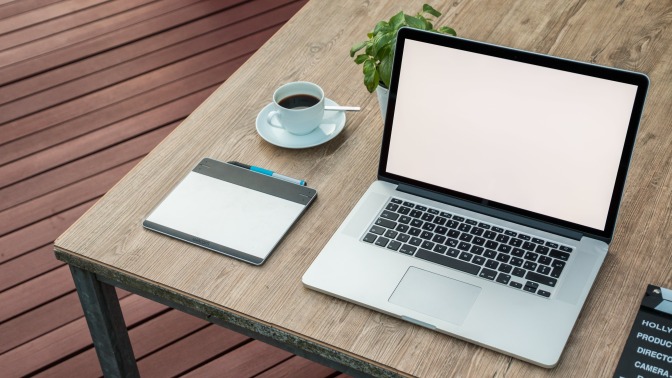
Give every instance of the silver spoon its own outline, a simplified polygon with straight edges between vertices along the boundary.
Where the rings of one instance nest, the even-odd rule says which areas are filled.
[[[337,111],[359,111],[360,109],[360,107],[352,106],[326,106],[325,105],[324,110]]]

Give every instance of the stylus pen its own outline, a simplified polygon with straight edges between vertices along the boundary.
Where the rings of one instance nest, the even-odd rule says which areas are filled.
[[[227,163],[243,168],[248,169],[252,171],[273,177],[279,179],[292,183],[303,186],[307,183],[303,180],[296,179],[277,173],[276,172],[259,167],[245,164],[234,161],[230,161]]]

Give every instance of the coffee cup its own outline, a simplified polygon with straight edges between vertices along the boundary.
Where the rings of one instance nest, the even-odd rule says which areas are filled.
[[[324,107],[325,99],[324,92],[321,87],[313,83],[307,82],[292,82],[283,85],[275,90],[273,97],[273,102],[274,110],[268,113],[267,120],[268,124],[274,127],[283,129],[291,134],[300,135],[305,135],[310,133],[316,129],[321,123],[324,115]]]

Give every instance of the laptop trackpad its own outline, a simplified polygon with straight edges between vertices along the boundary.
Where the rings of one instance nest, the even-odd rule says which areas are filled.
[[[388,301],[392,303],[457,325],[461,325],[482,289],[473,285],[414,267],[410,267]]]

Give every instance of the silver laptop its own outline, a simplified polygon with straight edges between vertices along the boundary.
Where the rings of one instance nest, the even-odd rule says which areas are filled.
[[[646,75],[404,28],[398,35],[378,172],[378,176],[303,276],[303,283],[310,288],[405,320],[414,324],[464,339],[547,368],[555,366],[606,255],[615,229],[617,214],[648,86]]]

